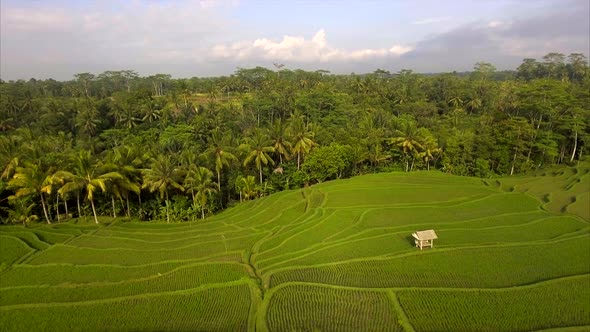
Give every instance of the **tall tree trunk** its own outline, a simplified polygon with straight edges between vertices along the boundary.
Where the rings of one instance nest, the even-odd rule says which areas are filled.
[[[578,139],[577,141],[578,133],[576,129],[575,134],[574,145],[572,153],[570,160],[570,162],[573,162],[575,155],[577,147],[577,143]]]
[[[46,206],[44,196],[43,198],[43,193],[40,193],[41,200],[44,213],[46,220],[48,224],[51,224],[51,222],[49,218]]]
[[[169,211],[169,205],[168,194],[166,191],[166,203],[165,201],[166,206],[167,222],[168,223],[170,222]]]
[[[512,163],[511,168],[510,175],[513,175],[515,167],[515,163],[517,155],[517,151],[515,150]]]
[[[57,194],[56,197],[56,211],[57,221],[59,224],[60,220],[59,205],[59,194]]]
[[[80,198],[80,196],[78,192],[77,195],[77,204],[78,214],[78,218],[82,217],[81,216]]]
[[[113,217],[114,218],[116,218],[116,211],[114,196],[111,196],[112,200]]]
[[[92,209],[93,211],[94,219],[96,224],[99,224],[97,217],[97,216],[94,203],[93,204],[93,200],[90,200]]]
[[[299,171],[300,167],[300,151],[298,151],[297,158],[297,168]]]
[[[127,194],[126,198],[127,212],[127,216],[130,218],[131,217],[130,212],[129,198]]]
[[[260,184],[262,184],[262,166],[261,164],[259,170]]]
[[[217,174],[218,186],[219,190],[221,188],[220,183],[220,172],[218,169]]]
[[[65,209],[66,219],[70,218],[69,217],[69,215],[68,208],[67,199],[64,199],[64,203]]]
[[[205,208],[206,207],[202,206],[201,207],[202,220],[204,220],[205,216],[204,212]]]

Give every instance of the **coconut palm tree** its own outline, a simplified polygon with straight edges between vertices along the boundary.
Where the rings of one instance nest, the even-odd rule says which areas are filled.
[[[247,151],[247,155],[242,165],[246,166],[254,161],[256,167],[259,172],[259,176],[260,184],[262,184],[262,171],[263,165],[267,165],[269,164],[274,165],[274,161],[269,154],[275,151],[274,147],[270,146],[271,143],[267,135],[258,128],[255,128],[253,136],[246,139],[246,143],[241,145],[240,148]]]
[[[214,160],[216,175],[217,173],[217,182],[218,188],[221,188],[221,172],[224,167],[229,167],[231,162],[237,161],[237,157],[235,155],[228,151],[230,144],[229,145],[230,136],[225,136],[217,129],[212,132],[212,133],[208,140],[209,147],[204,154],[208,157]]]
[[[192,165],[191,166],[185,179],[184,184],[185,189],[190,192],[193,198],[193,202],[198,203],[201,209],[201,215],[203,220],[205,217],[205,211],[209,197],[214,193],[216,193],[220,188],[211,179],[212,175],[213,175],[211,171],[204,167],[199,167]]]
[[[105,165],[113,171],[119,172],[122,176],[122,178],[113,182],[111,189],[112,198],[117,198],[121,200],[126,199],[127,216],[130,217],[129,194],[133,191],[140,199],[141,183],[141,173],[140,168],[143,164],[145,157],[135,146],[121,146],[112,150],[107,157],[107,164]],[[115,210],[113,200],[113,212]]]
[[[17,167],[12,179],[8,182],[8,186],[16,189],[15,194],[10,198],[13,199],[25,198],[31,196],[38,195],[41,201],[42,206],[45,218],[48,224],[52,224],[48,214],[47,205],[45,195],[51,193],[53,182],[52,184],[50,172],[44,169],[39,164],[29,163],[22,167]]]
[[[410,170],[409,160],[410,154],[412,157],[412,166],[413,168],[414,159],[417,153],[423,150],[422,142],[421,130],[417,128],[416,124],[412,121],[408,121],[404,123],[402,130],[396,130],[396,137],[389,139],[389,144],[398,146],[402,151],[405,157],[406,165],[406,173]]]
[[[427,164],[427,171],[430,167],[430,161],[434,160],[436,155],[440,155],[442,153],[442,149],[438,146],[435,140],[432,136],[425,136],[423,145],[422,143],[423,150],[418,153],[419,157]]]
[[[27,199],[11,199],[10,204],[13,208],[3,208],[8,214],[8,220],[14,223],[22,223],[26,227],[30,222],[38,220],[38,216],[32,213],[32,210],[36,203],[32,203]]]
[[[59,171],[55,173],[54,177],[63,179],[64,183],[62,187],[58,190],[58,194],[63,196],[74,191],[78,196],[78,208],[80,214],[79,197],[81,193],[85,193],[85,198],[89,201],[93,212],[95,223],[99,225],[94,201],[95,193],[99,190],[106,193],[108,184],[123,178],[120,173],[113,171],[108,172],[97,164],[92,163],[91,154],[87,151],[81,151],[75,160],[74,172],[63,171]]]
[[[291,122],[289,128],[293,138],[292,151],[293,154],[297,154],[297,166],[299,171],[302,159],[306,153],[309,153],[311,149],[315,144],[313,140],[314,132],[310,130],[309,124],[306,125],[304,122],[304,116],[297,112],[291,116]]]
[[[158,191],[160,195],[160,199],[165,199],[167,219],[168,224],[170,222],[169,207],[169,191],[172,189],[176,189],[181,191],[185,190],[183,186],[178,183],[181,173],[181,169],[173,164],[170,159],[162,155],[157,158],[152,158],[151,163],[151,168],[143,170],[143,184],[142,188],[146,188],[151,192]]]
[[[240,203],[243,199],[248,200],[251,198],[256,196],[257,190],[256,184],[254,176],[250,176],[244,177],[239,175],[236,179],[235,185],[240,195]]]
[[[289,152],[292,148],[291,143],[287,141],[286,127],[283,122],[279,119],[273,123],[270,129],[270,136],[275,152],[279,158],[279,165],[283,163],[283,158],[289,159]]]

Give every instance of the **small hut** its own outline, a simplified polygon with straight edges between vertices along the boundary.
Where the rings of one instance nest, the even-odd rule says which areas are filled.
[[[412,237],[414,238],[415,242],[415,246],[419,248],[420,248],[421,251],[424,247],[428,247],[433,248],[433,243],[434,239],[437,239],[438,237],[434,231],[435,230],[425,230],[423,231],[418,231],[414,233],[412,233]]]

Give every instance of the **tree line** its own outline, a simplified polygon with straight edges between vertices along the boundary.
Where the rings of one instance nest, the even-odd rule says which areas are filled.
[[[471,73],[418,74],[408,69],[393,73],[380,69],[370,74],[335,75],[323,70],[314,71],[256,68],[240,68],[232,75],[223,77],[176,79],[164,74],[141,77],[132,70],[108,71],[101,74],[79,73],[72,81],[38,80],[0,81],[0,216],[3,222],[26,223],[40,218],[49,224],[63,218],[89,216],[97,222],[100,215],[173,221],[199,219],[237,202],[333,179],[373,172],[429,170],[434,169],[452,174],[483,177],[516,174],[551,165],[574,162],[587,158],[584,151],[590,141],[590,74],[586,57],[582,54],[549,53],[541,61],[527,59],[514,71],[497,72],[492,64],[478,61]]]

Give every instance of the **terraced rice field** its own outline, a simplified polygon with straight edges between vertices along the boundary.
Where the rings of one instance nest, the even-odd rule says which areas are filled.
[[[569,330],[590,330],[590,186],[588,166],[518,177],[487,180],[451,176],[435,172],[377,174],[325,183],[300,190],[284,192],[236,206],[200,224],[130,223],[115,222],[100,226],[70,223],[26,228],[18,226],[0,227],[0,331],[130,330],[213,331],[517,331],[562,328]],[[410,233],[423,229],[435,229],[439,236],[434,249],[416,250]]]

